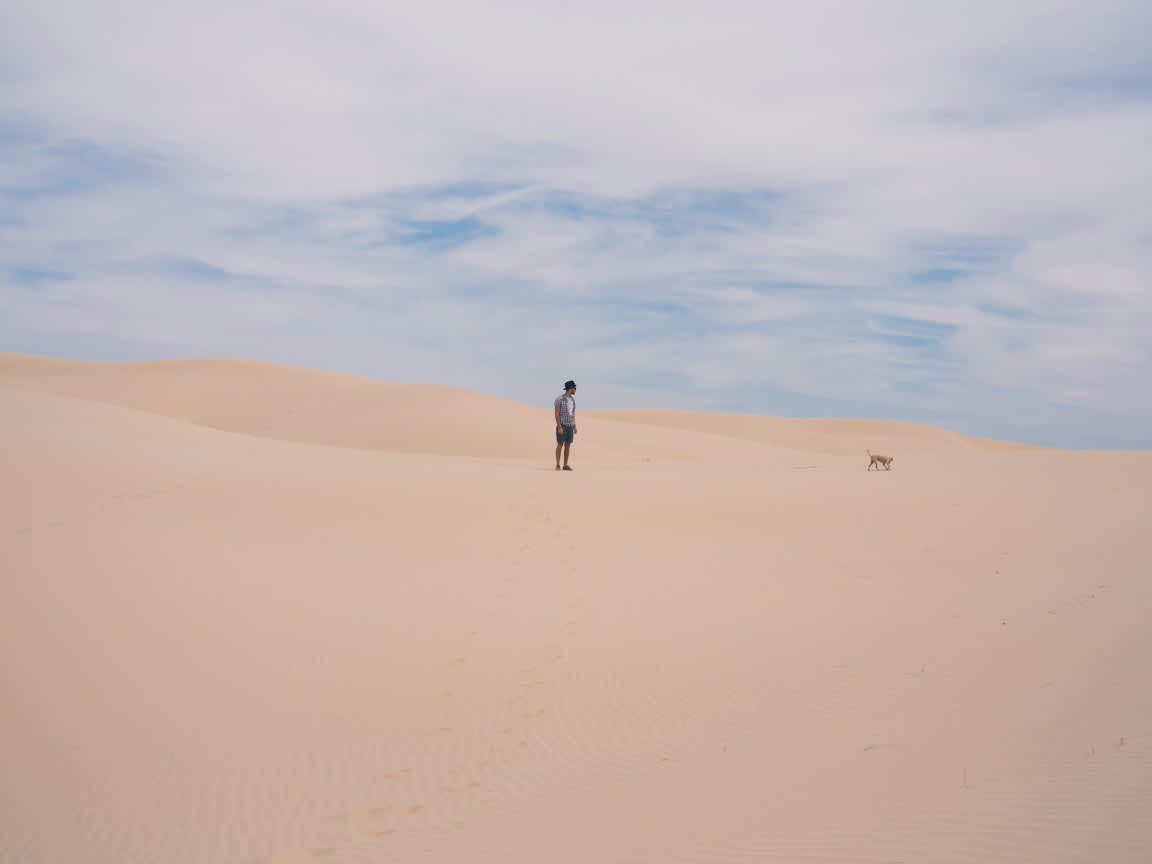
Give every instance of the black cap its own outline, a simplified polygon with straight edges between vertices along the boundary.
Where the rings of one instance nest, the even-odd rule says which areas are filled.
[[[575,382],[571,380],[567,380],[564,385],[564,390],[566,391],[570,389],[575,389],[577,386]]]

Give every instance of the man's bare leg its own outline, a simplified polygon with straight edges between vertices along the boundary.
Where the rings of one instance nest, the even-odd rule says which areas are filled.
[[[571,442],[565,442],[563,445],[563,463],[566,467],[568,465]]]
[[[556,446],[556,450],[555,459],[557,467],[559,467],[561,463],[561,452],[565,445],[558,443]]]

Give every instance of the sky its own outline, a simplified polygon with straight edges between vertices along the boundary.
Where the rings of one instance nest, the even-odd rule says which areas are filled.
[[[349,372],[386,380],[438,382],[548,407],[566,378],[578,381],[581,408],[673,408],[811,417],[873,417],[929,423],[965,433],[1062,447],[1152,449],[1152,6],[1146,0],[907,2],[626,2],[334,0],[172,3],[160,0],[6,0],[0,7],[0,349],[97,361],[202,356],[245,357]]]

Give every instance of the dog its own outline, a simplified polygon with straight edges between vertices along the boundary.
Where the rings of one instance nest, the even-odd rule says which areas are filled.
[[[894,457],[878,454],[872,454],[870,450],[867,451],[870,460],[866,470],[871,470],[875,466],[877,471],[882,467],[886,470],[891,470],[892,463]]]

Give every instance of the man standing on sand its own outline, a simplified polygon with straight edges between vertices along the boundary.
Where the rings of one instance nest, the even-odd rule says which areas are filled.
[[[561,470],[561,454],[563,450],[563,470],[568,471],[573,470],[568,464],[570,448],[577,430],[575,423],[575,401],[574,396],[576,389],[576,383],[570,380],[564,383],[564,392],[555,399],[554,408],[557,447],[555,455],[557,471]]]

